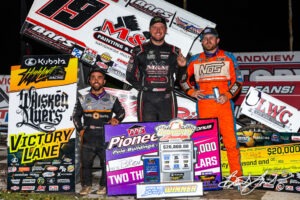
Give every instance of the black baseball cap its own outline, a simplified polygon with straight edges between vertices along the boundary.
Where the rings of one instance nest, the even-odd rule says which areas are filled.
[[[216,29],[214,28],[208,27],[204,29],[200,35],[200,40],[202,40],[205,35],[210,34],[214,35],[216,37],[220,36],[219,35]]]
[[[152,18],[150,22],[150,28],[153,24],[158,23],[163,23],[166,27],[166,22],[165,18],[158,16],[156,16]]]
[[[91,74],[95,72],[99,72],[103,74],[104,77],[104,79],[106,74],[105,73],[101,68],[97,67],[91,67],[90,72],[89,70],[88,80],[90,78]]]

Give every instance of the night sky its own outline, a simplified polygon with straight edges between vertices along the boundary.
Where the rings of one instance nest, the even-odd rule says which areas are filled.
[[[217,24],[217,29],[221,38],[220,47],[225,50],[233,52],[256,52],[279,51],[300,51],[300,0],[292,0],[293,24],[293,34],[294,40],[292,50],[290,44],[289,19],[289,13],[288,0],[280,0],[276,1],[266,0],[233,0],[223,1],[201,0],[186,0],[187,10]],[[23,0],[21,1],[12,1],[6,2],[7,9],[10,13],[8,17],[3,11],[1,14],[3,20],[7,20],[8,26],[2,25],[1,44],[2,50],[1,61],[0,74],[10,74],[10,66],[20,64],[21,56],[25,54],[23,44],[29,41],[31,54],[39,55],[44,54],[60,53],[42,45],[35,41],[21,37],[20,32],[23,21],[30,7],[32,0]],[[180,7],[183,7],[183,0],[166,0]]]
[[[289,14],[288,0],[280,0],[276,1],[266,0],[231,0],[223,1],[201,0],[187,0],[187,10],[197,15],[215,23],[221,39],[220,45],[223,49],[234,52],[254,52],[277,51],[300,51],[300,0],[292,0],[293,24],[293,34],[294,40],[293,45],[293,49],[290,49]],[[166,0],[169,2],[175,4],[180,7],[183,7],[183,0]]]

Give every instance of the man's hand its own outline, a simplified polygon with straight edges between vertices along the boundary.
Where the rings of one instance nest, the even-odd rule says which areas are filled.
[[[201,92],[203,92],[203,90],[196,90],[192,93],[192,97],[197,98],[195,99],[199,100],[203,99],[205,95]]]
[[[115,119],[117,118],[113,118],[107,122],[109,123],[107,124],[110,124],[114,126],[115,125],[119,124],[119,120]]]
[[[221,94],[217,100],[218,103],[223,104],[227,102],[228,101],[228,97],[226,95],[222,94],[222,96]]]

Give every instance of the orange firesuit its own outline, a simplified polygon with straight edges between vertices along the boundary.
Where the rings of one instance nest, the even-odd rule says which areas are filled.
[[[240,154],[235,127],[235,119],[233,113],[233,105],[232,98],[237,95],[241,88],[242,78],[238,70],[236,59],[231,53],[218,49],[216,53],[208,58],[204,52],[193,56],[190,60],[187,70],[187,74],[183,78],[181,82],[181,87],[187,94],[191,96],[196,88],[200,90],[205,95],[198,99],[197,108],[199,118],[218,118],[219,129],[227,152],[228,161],[230,169],[230,173],[237,172],[236,177],[242,176],[242,170],[240,160]],[[216,100],[213,89],[215,87],[219,88],[219,93],[227,96],[230,100],[223,104],[218,103]],[[192,83],[191,80],[195,80],[196,84]]]

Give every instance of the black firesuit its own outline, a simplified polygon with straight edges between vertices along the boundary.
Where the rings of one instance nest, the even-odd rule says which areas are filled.
[[[78,97],[73,115],[73,120],[77,131],[85,130],[81,142],[81,182],[82,186],[92,186],[92,168],[95,156],[97,155],[100,159],[100,163],[102,168],[102,175],[100,181],[100,186],[106,186],[106,175],[105,150],[104,125],[112,118],[113,114],[115,114],[114,118],[118,119],[121,123],[125,116],[125,111],[118,98],[109,94],[105,90],[98,96],[91,93]],[[83,118],[83,125],[82,122],[82,116]]]
[[[177,60],[180,50],[178,47],[165,43],[160,46],[156,46],[150,41],[138,46],[134,47],[132,55],[127,66],[126,79],[133,87],[139,91],[137,102],[138,113],[137,111],[138,121],[168,121],[176,117],[177,117],[177,101],[174,91],[174,83],[175,79],[180,80],[186,69],[185,67],[178,67]]]

